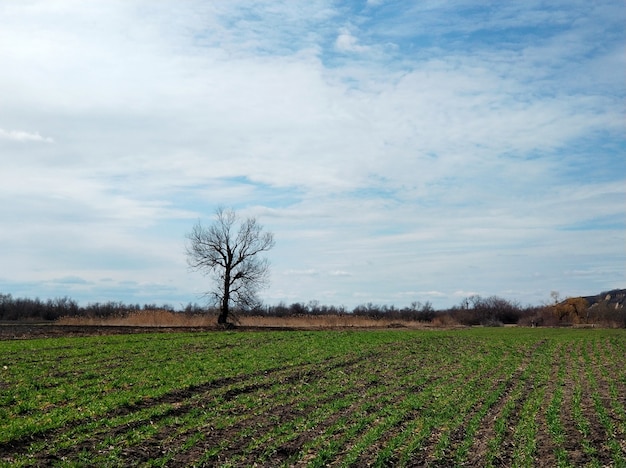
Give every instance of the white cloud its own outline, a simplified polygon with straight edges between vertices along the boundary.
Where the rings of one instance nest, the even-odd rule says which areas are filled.
[[[16,130],[7,130],[0,128],[0,140],[7,140],[21,142],[39,142],[52,143],[55,141],[51,138],[42,136],[37,132],[31,132]]]
[[[453,293],[454,297],[467,298],[480,295],[480,294],[474,291],[468,291],[458,290]]]
[[[291,269],[283,272],[284,275],[289,276],[315,276],[320,275],[318,271],[314,269],[296,270]]]
[[[372,49],[367,46],[360,45],[358,38],[354,36],[348,28],[341,28],[337,37],[335,44],[336,48],[341,52],[349,52],[362,53],[367,52]]]
[[[352,273],[342,270],[335,270],[328,273],[332,276],[339,277],[345,277],[352,276]]]

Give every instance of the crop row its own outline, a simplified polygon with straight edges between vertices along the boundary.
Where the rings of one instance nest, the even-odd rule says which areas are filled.
[[[605,330],[475,329],[458,331],[276,332],[157,334],[0,342],[0,462],[14,466],[47,465],[159,466],[281,466],[451,466],[581,466],[626,465],[626,332]]]

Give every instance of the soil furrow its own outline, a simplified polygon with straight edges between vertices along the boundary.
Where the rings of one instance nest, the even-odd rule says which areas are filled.
[[[263,432],[268,426],[266,419],[270,415],[274,418],[279,414],[282,421],[291,414],[295,417],[301,416],[305,410],[294,410],[293,402],[286,405],[278,403],[275,405],[270,403],[276,399],[270,395],[263,395],[263,404],[255,410],[259,414],[251,414],[247,418],[240,408],[234,408],[232,412],[221,416],[227,416],[244,415],[243,419],[231,425],[218,430],[212,428],[210,423],[207,429],[211,435],[210,439],[205,433],[201,437],[198,446],[192,446],[189,451],[178,454],[174,457],[174,463],[181,462],[180,457],[187,463],[194,458],[194,452],[205,451],[233,437],[247,428],[255,428],[255,432]],[[282,378],[271,378],[266,384],[232,389],[225,392],[222,396],[226,401],[235,399],[240,395],[270,389],[278,384],[288,386],[302,380],[317,381],[333,370],[341,369],[346,371],[364,362],[366,358],[329,364],[324,368],[318,368],[310,369],[308,365],[294,371],[289,375]],[[151,450],[141,450],[137,452],[133,447],[124,451],[130,463],[142,461],[144,457],[151,455],[157,458],[162,453],[174,452],[179,447],[183,445],[192,437],[199,434],[197,428],[183,431],[172,438],[166,437],[174,432],[172,427],[165,427],[152,438],[162,441],[160,445],[154,445]],[[213,401],[194,401],[190,408],[195,408],[201,405],[211,406]],[[329,397],[329,401],[338,398],[337,393]],[[321,398],[317,403],[322,405],[328,402]],[[139,454],[141,459],[135,461],[135,454]],[[298,395],[294,395],[293,399],[297,400]],[[197,449],[201,444],[204,449]],[[252,438],[252,433],[247,435]],[[271,424],[275,424],[275,418]],[[263,407],[264,402],[267,406]]]
[[[474,434],[474,442],[468,452],[468,456],[464,464],[466,466],[479,466],[483,464],[489,450],[489,445],[496,435],[496,423],[500,418],[511,397],[522,384],[521,377],[526,371],[531,362],[534,355],[540,347],[546,343],[545,339],[535,343],[526,351],[522,360],[517,368],[509,378],[494,382],[494,386],[505,383],[505,387],[501,395],[498,399],[489,409],[483,418],[481,424]],[[527,380],[524,384],[523,395],[529,383]],[[521,404],[518,400],[516,407]]]
[[[7,424],[4,441],[11,434],[24,434],[35,420],[42,423],[28,434],[0,444],[0,465],[30,466],[358,466],[511,466],[519,462],[540,466],[620,466],[626,451],[625,335],[619,330],[484,329],[422,333],[340,334],[319,336],[291,334],[225,336],[217,340],[166,337],[162,348],[156,336],[133,335],[127,344],[123,339],[96,339],[110,345],[96,362],[93,347],[78,339],[74,349],[65,345],[71,341],[55,341],[50,355],[45,348],[24,356],[13,353],[16,364],[3,370],[14,386],[0,389],[10,406],[0,407],[0,420]],[[207,354],[219,347],[229,348],[219,364],[213,365]],[[91,374],[100,370],[103,384],[96,392]],[[168,366],[147,366],[145,360],[154,357],[155,362],[169,362]],[[127,346],[127,362],[119,360],[120,346]],[[193,373],[195,369],[212,369],[210,374]],[[30,362],[39,355],[47,359]],[[197,384],[185,386],[194,378]],[[36,348],[26,344],[25,351]]]
[[[0,452],[9,457],[27,452],[29,447],[44,440],[50,443],[72,430],[82,425],[96,420],[109,419],[126,416],[139,411],[164,404],[181,405],[172,412],[180,415],[194,407],[192,402],[188,402],[195,396],[205,394],[232,385],[245,382],[259,377],[267,380],[265,384],[256,383],[237,388],[226,390],[224,397],[231,398],[238,394],[250,392],[263,388],[269,388],[279,382],[300,379],[307,375],[320,374],[328,370],[348,366],[368,359],[369,355],[363,355],[347,361],[338,360],[321,366],[312,363],[301,367],[278,367],[257,372],[253,374],[247,374],[213,380],[205,383],[171,391],[155,398],[147,398],[134,403],[122,405],[102,415],[86,419],[78,419],[65,423],[63,427],[40,431],[6,443],[0,444]],[[290,373],[290,377],[280,378],[281,373]],[[90,443],[96,446],[97,439]],[[67,453],[76,452],[68,448]],[[81,447],[89,443],[82,442]],[[106,437],[102,433],[100,437]],[[98,435],[97,431],[94,435]]]
[[[549,467],[557,466],[558,463],[555,451],[556,449],[554,437],[550,430],[550,426],[547,413],[553,397],[558,390],[562,390],[562,384],[559,378],[559,372],[563,365],[561,354],[561,349],[563,345],[559,344],[554,348],[551,367],[543,402],[542,407],[538,414],[538,430],[536,438],[537,442],[537,447],[536,460],[539,465]]]
[[[568,460],[575,466],[583,466],[587,464],[591,461],[591,456],[584,451],[582,442],[583,438],[582,434],[578,428],[574,408],[575,404],[574,399],[576,387],[581,378],[581,372],[578,363],[580,353],[580,349],[571,342],[567,355],[569,358],[566,363],[565,374],[565,383],[563,387],[563,398],[560,415],[562,424],[564,431],[564,448],[567,452]]]
[[[394,426],[386,430],[382,437],[374,443],[365,451],[360,455],[356,465],[359,466],[368,466],[375,463],[379,452],[384,449],[391,440],[402,433],[405,429],[406,423],[411,420],[412,415],[418,415],[419,411],[411,411],[400,419]],[[476,412],[480,411],[485,394],[481,392],[481,398],[468,406],[468,412],[463,415],[463,420],[452,432],[450,436],[451,445],[447,453],[454,453],[457,447],[464,437],[465,429],[471,418]],[[424,462],[432,461],[435,449],[443,433],[439,428],[435,428],[430,437],[428,445],[423,448],[421,453],[424,458]],[[465,388],[469,385],[479,384],[486,381],[485,379],[490,375],[494,373],[493,369],[484,370],[484,368],[481,373],[475,376],[458,389]],[[454,460],[442,460],[443,465],[454,464]],[[461,440],[457,440],[460,436]]]

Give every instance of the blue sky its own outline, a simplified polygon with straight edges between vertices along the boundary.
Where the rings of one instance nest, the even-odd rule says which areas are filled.
[[[349,307],[368,302],[401,306],[428,301],[439,308],[455,305],[471,294],[497,295],[529,305],[549,302],[551,290],[567,297],[626,287],[626,103],[625,5],[623,1],[326,1],[155,1],[0,0],[0,293],[45,298],[69,295],[84,303],[107,300],[178,305],[198,301],[210,286],[204,276],[187,270],[184,236],[198,219],[209,224],[218,204],[235,208],[243,216],[254,216],[276,236],[276,247],[268,254],[272,265],[271,287],[261,294],[267,304],[316,301]]]

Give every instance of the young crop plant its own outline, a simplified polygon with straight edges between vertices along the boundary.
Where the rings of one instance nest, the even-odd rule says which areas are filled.
[[[523,406],[518,424],[513,435],[513,439],[515,443],[515,449],[512,456],[513,466],[531,466],[537,448],[536,441],[538,428],[537,423],[537,415],[541,407],[544,398],[545,386],[545,382],[538,382],[539,387],[536,387],[531,393]]]
[[[589,347],[583,348],[583,356],[586,365],[585,368],[587,380],[589,384],[592,399],[597,418],[604,429],[607,439],[607,444],[610,449],[613,461],[617,466],[626,465],[626,457],[620,442],[617,437],[617,429],[609,411],[604,405],[598,382],[596,375],[597,368],[602,364],[593,358],[597,358],[597,342],[593,341],[591,344],[593,355],[589,352]]]
[[[0,369],[0,466],[367,466],[532,466],[539,459],[551,466],[622,466],[624,462],[624,410],[626,330],[583,330],[503,328],[480,328],[448,331],[379,330],[375,331],[300,331],[169,333],[10,341],[0,342],[0,355],[5,362]]]
[[[564,446],[566,435],[561,418],[561,408],[563,404],[563,388],[565,385],[565,370],[563,365],[566,349],[561,345],[559,356],[557,378],[552,395],[546,413],[546,419],[548,427],[554,446],[553,450],[558,467],[568,467],[573,466],[568,462],[567,452]]]

